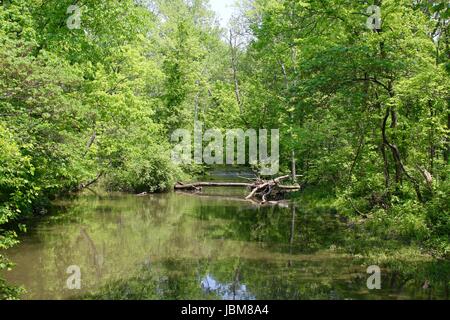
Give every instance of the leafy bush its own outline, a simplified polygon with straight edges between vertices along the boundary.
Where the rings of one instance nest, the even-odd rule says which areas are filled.
[[[17,235],[15,231],[5,230],[3,226],[11,222],[20,215],[30,211],[32,202],[36,195],[38,188],[34,187],[31,181],[34,173],[34,169],[30,162],[29,157],[26,157],[21,154],[19,148],[8,131],[0,124],[0,251],[11,247],[17,243]],[[0,299],[9,299],[16,298],[20,290],[16,288],[9,286],[0,277]],[[0,271],[11,268],[11,263],[0,253]]]
[[[106,189],[113,191],[121,191],[138,193],[145,192],[158,192],[167,191],[171,189],[176,181],[182,174],[181,170],[172,162],[170,155],[168,145],[161,144],[159,145],[153,141],[150,141],[144,146],[140,144],[133,148],[129,148],[129,155],[119,167],[109,173],[105,179]]]
[[[430,246],[436,248],[437,255],[445,257],[450,257],[450,209],[449,211],[450,196],[448,190],[438,190],[433,200],[427,209],[427,224],[432,232],[433,237],[429,241]]]

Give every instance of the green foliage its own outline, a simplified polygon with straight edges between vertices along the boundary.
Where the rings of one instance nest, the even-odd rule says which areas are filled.
[[[428,240],[431,247],[435,248],[435,254],[445,257],[449,257],[450,253],[450,215],[449,202],[450,204],[448,185],[444,185],[447,187],[437,191],[437,195],[433,199],[431,204],[426,209],[427,219],[426,221],[429,228],[434,236]]]
[[[16,232],[3,229],[3,225],[12,221],[21,214],[27,213],[37,192],[38,188],[33,185],[32,181],[34,173],[34,168],[31,164],[29,158],[22,156],[18,147],[13,139],[11,134],[0,124],[0,250],[4,250],[9,248],[18,243]],[[20,290],[7,285],[4,280],[0,277],[0,299],[12,299],[17,297]],[[0,253],[0,271],[9,269],[13,266],[4,255]]]
[[[196,2],[195,8],[182,1],[158,4],[170,23],[146,6],[145,1],[139,4],[133,0],[119,1],[83,1],[78,4],[82,12],[80,29],[67,28],[67,9],[74,1],[41,1],[15,0],[0,3],[0,229],[0,246],[1,250],[16,244],[16,233],[8,231],[13,221],[44,211],[44,206],[57,196],[89,186],[101,178],[108,189],[135,192],[167,191],[183,173],[181,169],[173,165],[170,156],[169,134],[173,128],[188,124],[194,113],[191,103],[196,95],[203,101],[210,99],[206,92],[195,94],[199,83],[206,83],[216,74],[221,73],[221,67],[211,66],[210,71],[204,68],[222,46],[217,28],[213,26],[213,18],[203,2]],[[14,291],[7,291],[2,281],[0,290],[5,297],[11,297]],[[1,255],[1,269],[9,268],[6,259]],[[195,20],[201,16],[205,18],[201,25]]]
[[[147,192],[157,192],[170,191],[176,182],[176,178],[180,178],[183,174],[179,168],[172,164],[170,160],[170,153],[167,152],[168,146],[160,145],[156,145],[153,141],[153,144],[139,144],[129,149],[129,152],[123,164],[121,169],[116,172],[112,172],[107,178],[106,185],[108,190],[117,190],[136,193]]]
[[[382,30],[373,31],[366,27],[367,3],[342,0],[325,1],[313,0],[255,0],[251,6],[243,7],[226,41],[205,1],[166,0],[148,1],[85,0],[78,3],[82,11],[80,30],[67,28],[69,0],[12,0],[0,4],[0,228],[16,220],[40,212],[44,205],[59,195],[82,189],[100,180],[110,190],[137,192],[167,191],[178,178],[204,170],[201,166],[177,168],[170,160],[170,133],[177,128],[193,128],[194,120],[201,120],[210,128],[279,128],[281,132],[281,169],[288,171],[293,157],[306,186],[326,186],[342,214],[355,219],[363,218],[368,227],[383,236],[424,244],[436,257],[448,257],[450,251],[448,202],[449,117],[449,6],[443,1],[386,0],[382,2]],[[0,229],[0,250],[15,244],[15,233]]]
[[[305,185],[325,185],[335,195],[338,210],[349,217],[367,217],[366,222],[372,228],[389,237],[423,242],[438,256],[448,256],[448,209],[443,195],[448,194],[449,125],[448,116],[450,79],[448,72],[448,19],[444,18],[448,12],[448,7],[442,3],[402,1],[383,1],[381,6],[382,16],[382,29],[375,32],[366,27],[368,4],[348,1],[278,1],[262,0],[254,2],[253,9],[246,12],[246,22],[254,36],[245,56],[242,90],[245,102],[244,117],[254,128],[263,125],[282,128],[282,166],[288,167],[293,150]]]

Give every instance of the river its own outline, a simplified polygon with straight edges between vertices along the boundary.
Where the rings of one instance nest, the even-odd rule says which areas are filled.
[[[426,278],[412,279],[398,271],[382,270],[382,290],[368,290],[367,285],[369,263],[362,255],[351,254],[339,248],[345,246],[349,225],[333,211],[304,208],[299,204],[286,207],[257,205],[238,199],[244,196],[245,190],[228,190],[214,189],[199,195],[175,193],[141,196],[118,194],[99,195],[87,194],[56,202],[56,213],[29,224],[29,232],[20,236],[21,243],[7,252],[7,256],[17,265],[4,275],[10,283],[23,286],[27,291],[22,298],[31,299],[258,299],[421,299],[448,298],[448,279],[430,288],[423,284]],[[80,289],[68,289],[67,279],[73,274],[67,272],[70,265],[80,269]],[[414,266],[423,266],[430,269],[430,261],[425,261]]]

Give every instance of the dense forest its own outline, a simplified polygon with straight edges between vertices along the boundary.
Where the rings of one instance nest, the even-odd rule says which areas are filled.
[[[237,128],[280,129],[280,175],[297,171],[303,189],[329,196],[337,212],[363,225],[366,230],[385,238],[417,243],[435,259],[448,259],[450,255],[449,165],[450,135],[450,36],[449,31],[450,7],[446,1],[410,0],[357,1],[353,0],[250,0],[241,2],[228,31],[221,28],[207,0],[4,0],[0,2],[0,251],[17,244],[17,233],[26,230],[27,218],[44,215],[55,198],[98,184],[106,190],[134,193],[170,192],[177,181],[187,180],[208,170],[204,165],[176,165],[171,158],[171,133],[178,128],[192,129],[195,121],[202,121],[205,127],[223,130]],[[375,29],[367,28],[371,4],[381,7],[381,24]],[[18,293],[0,278],[0,297],[13,298]],[[0,269],[9,269],[13,264],[0,254]]]

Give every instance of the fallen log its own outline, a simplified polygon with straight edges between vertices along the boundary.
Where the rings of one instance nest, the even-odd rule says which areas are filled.
[[[198,182],[196,183],[186,184],[182,184],[178,183],[175,187],[176,190],[182,190],[205,187],[251,187],[255,184],[247,183],[237,183],[217,182]]]
[[[294,190],[298,190],[302,187],[299,185],[278,185],[277,187],[282,190],[286,190],[287,191],[291,190],[296,191]]]
[[[285,175],[272,180],[257,180],[252,183],[228,182],[198,182],[186,184],[178,182],[175,186],[175,190],[181,190],[188,191],[186,190],[201,192],[203,187],[243,187],[247,188],[251,191],[245,199],[247,200],[251,200],[256,198],[261,199],[262,203],[270,202],[271,198],[277,198],[282,197],[283,194],[289,192],[301,190],[301,185],[283,185],[280,183],[292,177],[289,175]]]

